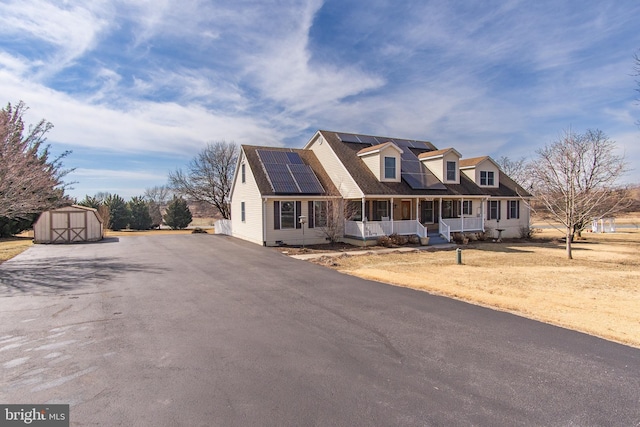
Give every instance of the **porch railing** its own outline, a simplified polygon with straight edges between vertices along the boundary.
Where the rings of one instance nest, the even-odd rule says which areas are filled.
[[[445,223],[449,227],[451,232],[478,231],[483,231],[483,226],[484,222],[482,217],[467,217],[463,218],[450,218],[440,219],[440,224]]]
[[[451,230],[449,225],[441,219],[439,223],[439,234],[449,242],[451,242]]]
[[[390,221],[345,221],[345,235],[363,238],[365,239],[394,234],[403,235],[412,235],[416,234],[420,237],[427,237],[427,229],[416,220],[404,220]]]

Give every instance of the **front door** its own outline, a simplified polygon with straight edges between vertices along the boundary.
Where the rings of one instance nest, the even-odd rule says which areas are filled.
[[[421,223],[425,224],[426,223],[434,223],[434,201],[422,201],[421,204]]]
[[[402,220],[410,220],[411,218],[411,201],[405,201],[404,199],[401,203],[401,210]]]

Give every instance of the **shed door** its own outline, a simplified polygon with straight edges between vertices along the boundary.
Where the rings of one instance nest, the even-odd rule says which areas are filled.
[[[60,243],[86,241],[87,232],[86,231],[86,213],[83,211],[79,212],[51,212],[51,243]]]

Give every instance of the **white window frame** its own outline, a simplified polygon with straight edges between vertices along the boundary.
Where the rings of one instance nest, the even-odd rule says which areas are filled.
[[[489,204],[488,217],[489,220],[500,220],[501,218],[500,212],[501,204],[499,200],[489,200]],[[494,207],[495,205],[495,210],[496,216],[492,215],[493,213]]]
[[[284,201],[280,201],[280,228],[281,230],[285,229],[289,230],[290,229],[296,229],[296,221],[297,217],[296,206],[296,202],[291,200],[282,200]],[[291,226],[284,226],[283,217],[283,209],[285,205],[291,203],[293,208],[292,211],[293,214],[292,219]]]
[[[520,215],[519,202],[519,200],[509,200],[507,203],[507,215],[508,215],[507,219],[519,219]],[[516,209],[515,210],[516,215],[514,217],[512,209]]]
[[[321,201],[313,201],[313,221],[314,227],[327,227],[327,220],[328,214],[327,216],[328,203],[325,199]]]
[[[245,163],[242,163],[241,166],[241,181],[242,183],[246,183],[246,170]]]
[[[445,169],[446,175],[446,181],[456,181],[457,178],[456,163],[455,161],[446,161]],[[450,178],[449,173],[452,172],[453,174],[453,178]],[[452,170],[449,169],[449,165],[453,165]]]
[[[243,200],[241,203],[241,222],[246,222],[246,214],[245,203]]]
[[[495,184],[495,176],[494,171],[480,171],[480,185],[483,186],[494,186]]]
[[[397,170],[396,163],[396,157],[392,157],[386,156],[384,158],[384,179],[396,179],[397,174],[396,171]],[[388,166],[387,162],[388,160],[392,162],[393,164]]]
[[[473,205],[472,200],[463,200],[461,209],[462,215],[466,215],[470,216],[473,215]]]

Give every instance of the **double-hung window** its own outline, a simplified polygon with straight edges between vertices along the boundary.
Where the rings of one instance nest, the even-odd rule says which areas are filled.
[[[241,201],[241,221],[244,222],[246,221],[245,204],[244,200],[242,203]]]
[[[285,201],[274,201],[274,229],[291,229],[302,228],[298,218],[301,214],[301,201],[291,201],[287,200]]]
[[[244,183],[246,182],[246,170],[245,163],[242,163],[241,166],[241,182]]]
[[[518,200],[511,200],[506,203],[508,203],[507,208],[507,219],[518,219],[519,217],[519,207],[520,201]]]
[[[466,200],[462,202],[462,214],[465,215],[472,215],[473,213],[472,201],[470,200]]]
[[[494,186],[494,172],[492,171],[481,171],[480,174],[480,185],[485,186]]]
[[[487,219],[490,220],[500,220],[500,206],[501,204],[499,200],[489,200],[487,203]]]
[[[327,209],[328,201],[308,201],[309,220],[308,225],[309,228],[320,227],[327,227]]]
[[[456,181],[456,162],[452,161],[447,161],[446,164],[446,177],[447,181]]]
[[[384,157],[384,175],[385,179],[396,179],[396,158],[394,157]]]

